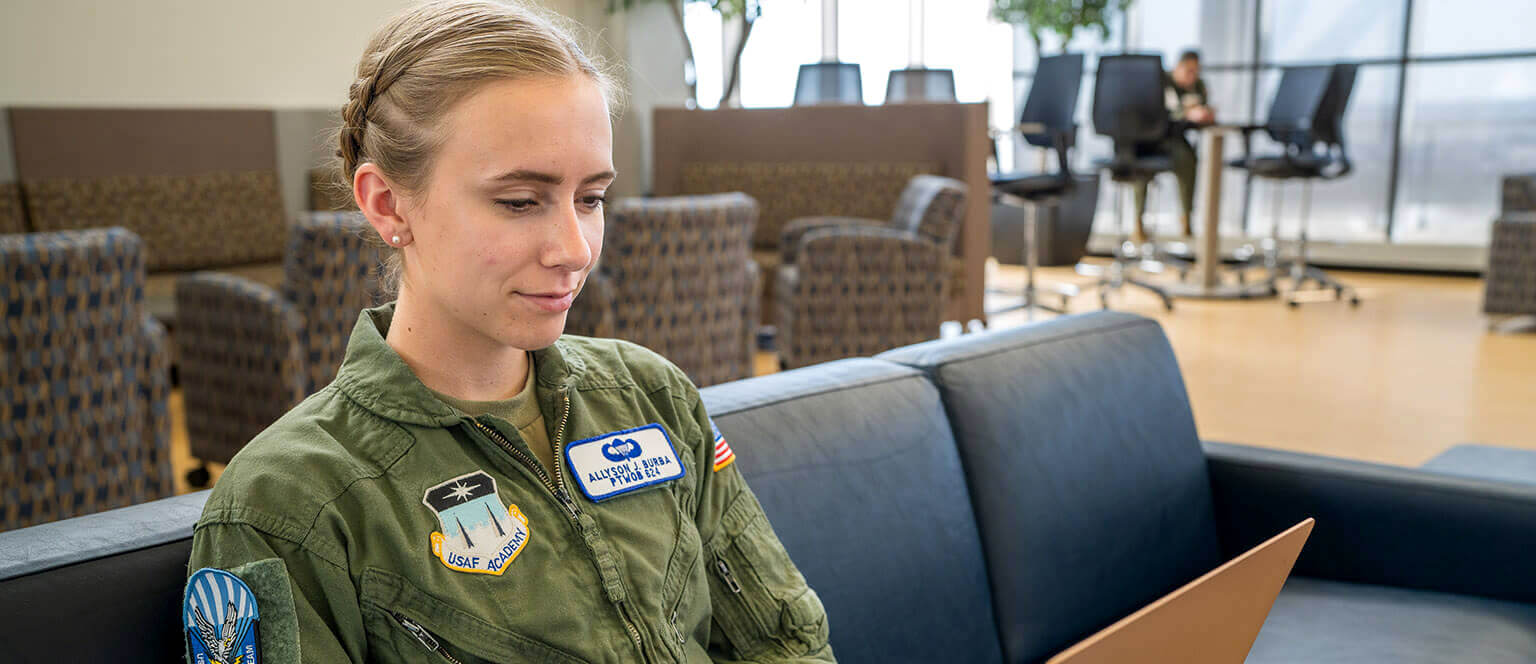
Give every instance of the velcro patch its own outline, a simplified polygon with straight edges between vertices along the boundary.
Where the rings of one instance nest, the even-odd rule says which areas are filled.
[[[188,643],[188,656],[191,664],[259,664],[258,635],[259,614],[255,595],[245,583],[229,572],[212,568],[204,568],[195,572],[188,580],[184,596],[183,621]]]
[[[595,503],[649,486],[683,477],[685,470],[664,428],[655,423],[637,428],[615,432],[571,443],[565,449],[566,460],[583,493]]]

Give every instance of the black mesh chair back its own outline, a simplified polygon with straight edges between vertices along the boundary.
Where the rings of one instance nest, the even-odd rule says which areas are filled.
[[[1277,142],[1289,149],[1294,148],[1301,151],[1308,151],[1317,138],[1314,132],[1318,125],[1322,100],[1328,88],[1332,67],[1327,65],[1283,68],[1281,80],[1270,107],[1265,126],[1266,132]]]
[[[1096,132],[1114,140],[1118,146],[1160,141],[1167,136],[1169,128],[1169,115],[1165,105],[1162,62],[1161,55],[1107,55],[1100,59],[1094,89],[1092,116]]]
[[[829,62],[802,64],[799,69],[794,100],[794,106],[831,105],[858,105],[863,103],[860,67],[855,63]]]
[[[1051,132],[1070,131],[1074,126],[1084,64],[1083,55],[1079,53],[1040,58],[1029,93],[1024,103],[1020,118],[1020,124],[1038,123],[1046,128],[1048,132],[1035,134],[1024,134],[1025,140],[1031,145],[1038,147],[1053,147]]]
[[[910,68],[890,71],[888,80],[885,103],[952,103],[957,101],[953,69]]]
[[[1315,140],[1330,146],[1344,146],[1343,126],[1348,104],[1354,85],[1358,66],[1354,64],[1334,64],[1332,68],[1327,89],[1321,100],[1317,123],[1314,129]]]

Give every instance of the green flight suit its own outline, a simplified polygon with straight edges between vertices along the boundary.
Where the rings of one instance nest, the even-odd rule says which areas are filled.
[[[394,308],[390,304],[361,314],[337,378],[256,437],[229,465],[214,489],[195,530],[189,572],[208,566],[258,576],[278,569],[291,593],[262,591],[272,579],[247,579],[263,605],[261,636],[268,660],[301,652],[303,662],[833,662],[824,608],[785,551],[734,463],[716,470],[715,436],[697,390],[680,370],[654,353],[628,342],[567,336],[534,354],[539,404],[555,450],[556,474],[546,473],[512,425],[490,415],[468,418],[434,397],[384,340]],[[594,503],[577,489],[563,445],[654,423],[664,429],[684,469],[683,477]],[[456,557],[444,541],[458,533],[426,498],[430,488],[464,499],[491,479],[495,492],[480,503],[507,544],[494,559]]]

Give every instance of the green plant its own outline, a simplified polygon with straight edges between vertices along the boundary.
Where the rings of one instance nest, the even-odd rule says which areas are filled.
[[[758,0],[608,0],[608,13],[614,13],[627,10],[637,5],[653,2],[664,2],[670,9],[683,42],[685,51],[685,81],[688,87],[690,100],[697,102],[697,86],[694,51],[685,29],[683,7],[688,2],[706,2],[714,12],[719,14],[724,22],[734,22],[738,24],[740,37],[736,44],[730,64],[729,75],[723,89],[718,105],[724,106],[739,83],[741,59],[746,44],[754,24],[761,14],[761,8]]]
[[[1014,25],[1025,26],[1035,44],[1037,53],[1043,53],[1043,35],[1047,32],[1055,33],[1061,38],[1062,52],[1066,50],[1068,44],[1079,29],[1097,29],[1102,38],[1108,38],[1110,31],[1109,22],[1116,12],[1125,12],[1133,0],[992,0],[991,14],[994,19]]]

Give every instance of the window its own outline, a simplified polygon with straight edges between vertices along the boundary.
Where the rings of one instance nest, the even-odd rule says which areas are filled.
[[[1532,29],[1532,3],[1528,0],[1479,0],[1474,6],[1463,0],[1414,0],[1411,51],[1412,55],[1446,55],[1536,50],[1536,29]]]
[[[1508,173],[1531,171],[1536,163],[1536,59],[1496,60],[1415,65],[1409,71],[1403,122],[1400,176],[1393,241],[1450,244],[1487,244],[1490,222],[1498,212],[1500,177]]]
[[[1403,3],[1380,0],[1266,0],[1262,3],[1263,17],[1261,40],[1261,58],[1266,63],[1322,62],[1396,57],[1400,55],[1405,7]]]

